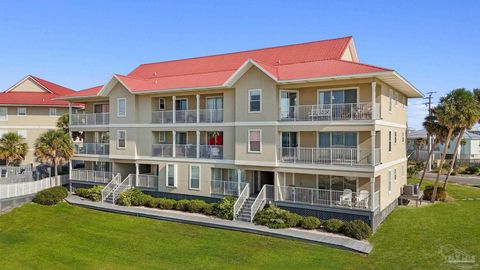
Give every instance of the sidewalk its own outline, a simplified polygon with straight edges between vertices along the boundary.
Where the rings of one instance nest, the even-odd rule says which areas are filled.
[[[129,207],[114,205],[108,203],[94,202],[84,199],[74,195],[70,195],[65,199],[71,204],[97,210],[149,218],[167,221],[176,222],[237,231],[252,233],[288,239],[307,241],[312,243],[328,245],[333,247],[345,249],[352,251],[368,254],[372,251],[372,245],[366,241],[362,241],[350,238],[345,236],[318,231],[311,231],[295,229],[271,229],[265,226],[261,226],[246,222],[226,220],[213,217],[170,210],[164,210],[139,207]]]

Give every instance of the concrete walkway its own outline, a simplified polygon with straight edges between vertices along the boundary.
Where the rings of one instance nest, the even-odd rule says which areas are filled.
[[[353,239],[345,236],[318,231],[313,231],[294,229],[271,229],[265,226],[261,226],[246,222],[226,220],[202,215],[170,210],[164,210],[139,207],[128,207],[109,204],[110,203],[95,202],[78,197],[70,194],[66,199],[70,204],[97,210],[149,218],[167,221],[177,222],[196,225],[258,234],[288,239],[299,240],[336,247],[366,254],[369,254],[372,250],[372,246],[369,242]]]
[[[454,182],[460,184],[475,186],[476,186],[480,187],[480,176],[476,175],[454,175],[456,176],[451,175],[449,178],[449,182]],[[435,181],[437,174],[435,173],[427,172],[425,176],[425,178],[430,180]],[[442,180],[441,185],[443,185],[443,180],[445,179],[446,175],[441,175],[440,178]],[[421,177],[421,173],[420,172],[419,177]]]

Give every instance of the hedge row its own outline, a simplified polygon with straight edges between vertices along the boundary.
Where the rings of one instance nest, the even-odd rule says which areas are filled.
[[[278,228],[301,227],[305,229],[322,229],[328,232],[341,233],[345,235],[359,240],[366,239],[371,236],[372,232],[370,226],[361,220],[357,220],[345,222],[337,219],[329,219],[322,223],[318,218],[312,216],[304,217],[299,215],[277,207],[273,205],[270,205],[257,213],[254,219],[255,223],[266,226],[270,228]]]
[[[226,197],[217,203],[208,203],[202,200],[177,200],[153,197],[144,193],[141,190],[133,188],[125,191],[120,194],[117,202],[119,205],[130,206],[143,206],[151,208],[155,208],[171,210],[176,210],[194,213],[201,213],[207,215],[213,215],[223,219],[233,219],[233,206],[236,200],[232,197]]]
[[[58,187],[54,187],[43,190],[37,193],[33,199],[32,200],[33,202],[44,205],[54,205],[58,203],[63,201],[68,195],[68,191],[65,187],[59,186]]]
[[[103,198],[102,197],[101,193],[103,188],[102,186],[95,186],[91,188],[78,188],[75,190],[75,194],[81,197],[89,199],[93,201],[99,201]]]

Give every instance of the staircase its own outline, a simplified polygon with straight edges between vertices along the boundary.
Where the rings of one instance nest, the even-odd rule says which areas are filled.
[[[250,197],[246,199],[241,208],[239,213],[238,214],[235,219],[236,220],[247,222],[251,222],[251,212],[252,206],[256,198],[253,197],[253,198]]]
[[[132,183],[135,175],[131,174],[130,174],[122,181],[121,182],[120,174],[117,174],[104,188],[102,191],[102,202],[106,202],[108,203],[115,204],[115,202],[118,198],[119,194],[126,190],[131,188],[132,187]]]
[[[111,193],[107,195],[107,196],[104,200],[104,202],[114,204],[114,194],[112,191]]]

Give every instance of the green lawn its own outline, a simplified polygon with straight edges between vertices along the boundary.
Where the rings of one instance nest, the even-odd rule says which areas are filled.
[[[480,201],[457,201],[417,208],[398,207],[388,218],[371,240],[375,250],[368,256],[323,246],[244,233],[153,220],[100,212],[63,204],[51,207],[28,204],[0,217],[0,269],[439,269],[444,262],[438,252],[442,245],[451,245],[477,257],[477,264],[480,264]],[[459,198],[471,196],[480,197],[480,189],[452,184],[448,189]]]

